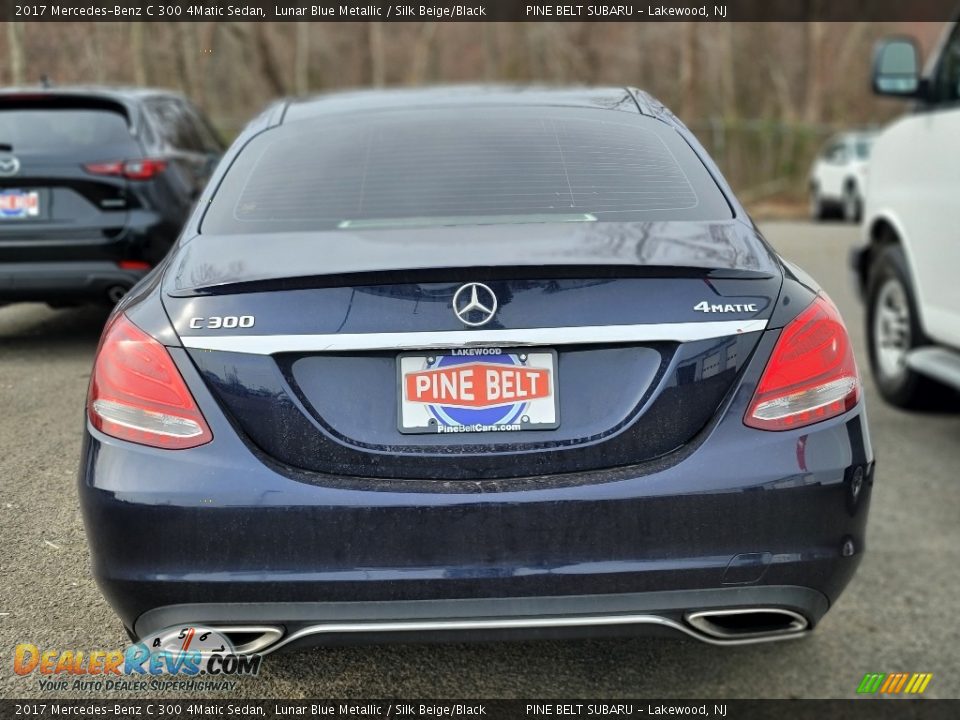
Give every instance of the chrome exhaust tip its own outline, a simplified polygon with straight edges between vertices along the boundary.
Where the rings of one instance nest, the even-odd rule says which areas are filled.
[[[248,626],[244,625],[230,626],[204,625],[205,627],[215,631],[228,639],[232,645],[234,654],[239,655],[244,655],[263,652],[281,640],[285,633],[284,628],[277,626]]]
[[[802,635],[809,629],[810,623],[804,616],[796,612],[781,608],[736,608],[738,609],[711,610],[688,613],[685,618],[689,625],[705,635],[721,640],[773,639],[783,637]]]

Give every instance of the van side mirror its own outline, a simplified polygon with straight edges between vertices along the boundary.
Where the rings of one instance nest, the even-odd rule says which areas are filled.
[[[920,51],[914,38],[901,36],[882,39],[877,43],[874,54],[872,85],[874,93],[878,95],[908,98],[917,96],[920,88]]]

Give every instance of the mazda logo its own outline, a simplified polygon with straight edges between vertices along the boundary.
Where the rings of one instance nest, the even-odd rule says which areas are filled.
[[[20,161],[14,156],[8,156],[4,157],[0,157],[0,176],[12,176],[17,174],[20,169]]]
[[[475,327],[484,325],[492,319],[498,307],[498,302],[495,294],[488,286],[482,283],[472,282],[461,286],[456,292],[453,298],[453,309],[457,317],[466,325]]]

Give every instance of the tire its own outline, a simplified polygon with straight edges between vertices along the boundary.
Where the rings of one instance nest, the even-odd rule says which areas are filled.
[[[54,300],[52,301],[47,301],[46,304],[49,308],[56,310],[61,309],[65,309],[81,307],[83,303],[76,301],[70,301],[66,300],[62,301]]]
[[[137,644],[140,640],[140,639],[131,628],[127,627],[124,623],[123,627],[126,634],[132,643]]]
[[[944,388],[933,380],[910,369],[905,362],[907,353],[912,349],[929,344],[920,324],[916,301],[902,247],[896,244],[889,244],[880,248],[872,259],[868,272],[867,292],[866,333],[869,359],[872,373],[881,396],[892,405],[907,409],[929,408],[936,405],[943,398]]]
[[[842,212],[844,220],[851,223],[859,223],[861,219],[863,202],[857,189],[856,185],[851,183],[845,188],[842,203]]]
[[[814,184],[810,186],[809,197],[809,211],[810,219],[814,221],[823,221],[826,217],[825,204],[820,195],[818,186]]]

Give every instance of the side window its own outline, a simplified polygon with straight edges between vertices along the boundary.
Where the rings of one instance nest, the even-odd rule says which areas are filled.
[[[174,98],[156,98],[148,101],[147,105],[156,122],[157,128],[167,144],[175,149],[188,152],[204,153],[203,143],[197,132],[192,120],[189,107],[183,102]]]
[[[149,148],[154,148],[159,144],[160,140],[157,136],[154,128],[156,120],[148,108],[141,113],[141,119],[139,125],[139,133],[145,146]]]
[[[829,145],[825,154],[825,157],[828,162],[839,164],[845,163],[847,160],[847,148],[844,141],[836,141]]]
[[[934,102],[938,104],[943,103],[955,103],[960,102],[960,23],[954,29],[951,36],[941,54],[933,81],[934,91]]]
[[[217,132],[199,110],[194,105],[189,105],[189,114],[197,135],[200,140],[205,153],[218,155],[222,153],[224,149],[222,142]]]

